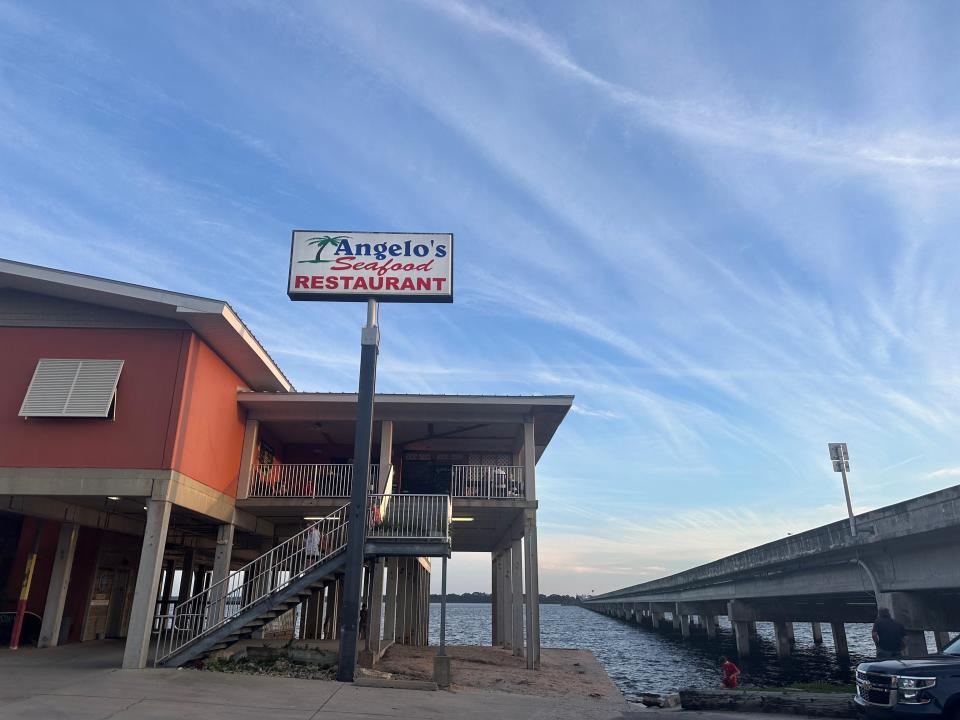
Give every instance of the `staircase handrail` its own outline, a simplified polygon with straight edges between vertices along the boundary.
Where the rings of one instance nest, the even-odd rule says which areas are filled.
[[[171,613],[159,616],[159,628],[155,665],[160,663],[193,641],[221,627],[255,603],[286,586],[294,580],[343,550],[347,542],[348,502],[242,567],[230,573],[223,579],[176,605]]]

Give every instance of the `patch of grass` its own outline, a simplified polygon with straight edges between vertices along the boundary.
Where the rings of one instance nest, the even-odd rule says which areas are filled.
[[[293,662],[284,658],[261,661],[244,658],[236,660],[218,658],[206,662],[199,666],[202,670],[225,673],[309,679],[332,680],[336,678],[336,666],[323,665]]]

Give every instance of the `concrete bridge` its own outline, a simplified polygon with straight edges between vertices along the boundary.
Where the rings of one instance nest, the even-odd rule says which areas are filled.
[[[718,616],[727,615],[735,632],[738,652],[741,658],[750,654],[750,640],[756,636],[756,621],[773,622],[779,656],[789,656],[793,642],[793,622],[811,622],[815,642],[822,642],[821,623],[830,623],[839,657],[848,657],[844,623],[862,623],[875,621],[878,607],[887,607],[907,629],[907,652],[911,655],[927,654],[923,631],[935,631],[938,648],[948,641],[950,631],[960,630],[960,485],[856,516],[856,536],[846,519],[759,546],[671,576],[585,599],[585,607],[654,628],[673,627],[686,638],[698,631],[715,638]]]

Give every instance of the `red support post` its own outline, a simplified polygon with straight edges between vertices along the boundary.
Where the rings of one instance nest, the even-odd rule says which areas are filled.
[[[21,589],[16,609],[16,614],[11,634],[9,649],[14,650],[18,649],[20,637],[35,566],[43,524],[43,520],[39,520],[36,525],[30,553],[27,557]]]

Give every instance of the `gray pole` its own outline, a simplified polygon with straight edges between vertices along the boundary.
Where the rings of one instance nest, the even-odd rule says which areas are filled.
[[[362,329],[360,373],[355,435],[353,474],[348,528],[341,627],[340,653],[337,680],[343,682],[353,682],[357,659],[360,601],[364,559],[364,549],[371,449],[376,370],[379,347],[379,329],[377,323],[377,301],[367,300],[367,325]]]
[[[438,655],[445,656],[445,636],[446,614],[446,604],[447,600],[446,596],[447,570],[447,557],[445,554],[442,558],[441,603],[440,616],[440,641]]]
[[[845,467],[845,459],[840,462],[840,467],[848,512],[851,534],[855,537],[857,533],[847,478]]]

